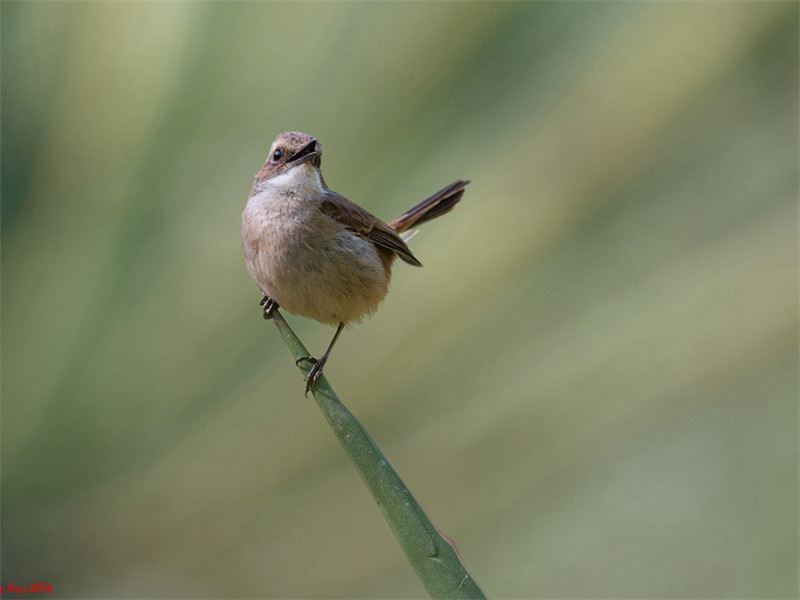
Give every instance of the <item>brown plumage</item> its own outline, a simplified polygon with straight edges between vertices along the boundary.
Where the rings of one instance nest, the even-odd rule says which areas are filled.
[[[248,268],[263,297],[264,315],[267,319],[279,305],[295,314],[338,326],[334,340],[319,360],[309,358],[314,364],[307,380],[307,392],[319,375],[330,351],[345,323],[355,322],[374,312],[388,290],[392,263],[397,256],[410,265],[421,266],[400,234],[449,211],[460,201],[468,181],[457,181],[436,193],[387,224],[366,210],[328,188],[320,171],[322,146],[314,137],[298,132],[288,132],[278,136],[271,147],[268,159],[256,176],[242,219],[242,240]]]

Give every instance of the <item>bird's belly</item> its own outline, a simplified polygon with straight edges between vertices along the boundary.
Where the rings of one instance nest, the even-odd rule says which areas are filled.
[[[374,244],[353,234],[336,223],[334,230],[329,222],[309,223],[308,219],[286,219],[286,214],[281,217],[261,220],[257,236],[243,236],[247,261],[251,274],[261,291],[291,313],[307,317],[329,324],[355,322],[374,312],[388,290],[389,272]],[[247,229],[246,216],[243,229]]]

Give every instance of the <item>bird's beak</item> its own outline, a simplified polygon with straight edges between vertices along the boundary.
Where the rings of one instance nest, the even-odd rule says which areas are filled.
[[[317,140],[313,139],[296,153],[287,162],[294,164],[301,164],[314,159],[316,156],[316,148]]]

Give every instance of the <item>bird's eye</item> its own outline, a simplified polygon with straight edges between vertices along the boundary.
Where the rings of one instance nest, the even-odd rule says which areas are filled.
[[[283,154],[281,150],[280,149],[276,149],[273,153],[272,157],[272,161],[275,162],[279,161],[282,158]]]

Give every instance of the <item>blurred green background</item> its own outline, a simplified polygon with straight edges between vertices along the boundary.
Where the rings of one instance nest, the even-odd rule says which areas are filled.
[[[51,582],[54,597],[391,598],[425,595],[387,526],[311,400],[273,325],[263,321],[241,253],[239,220],[252,180],[277,132],[294,129],[313,133],[325,146],[323,169],[330,186],[387,220],[457,177],[474,180],[458,210],[423,229],[411,246],[426,268],[396,267],[392,291],[376,317],[344,334],[326,371],[336,390],[367,427],[435,522],[456,540],[468,566],[493,597],[797,597],[798,585],[798,3],[743,3],[204,3],[2,2],[2,582]],[[321,352],[334,330],[289,315],[290,322],[312,351]]]

